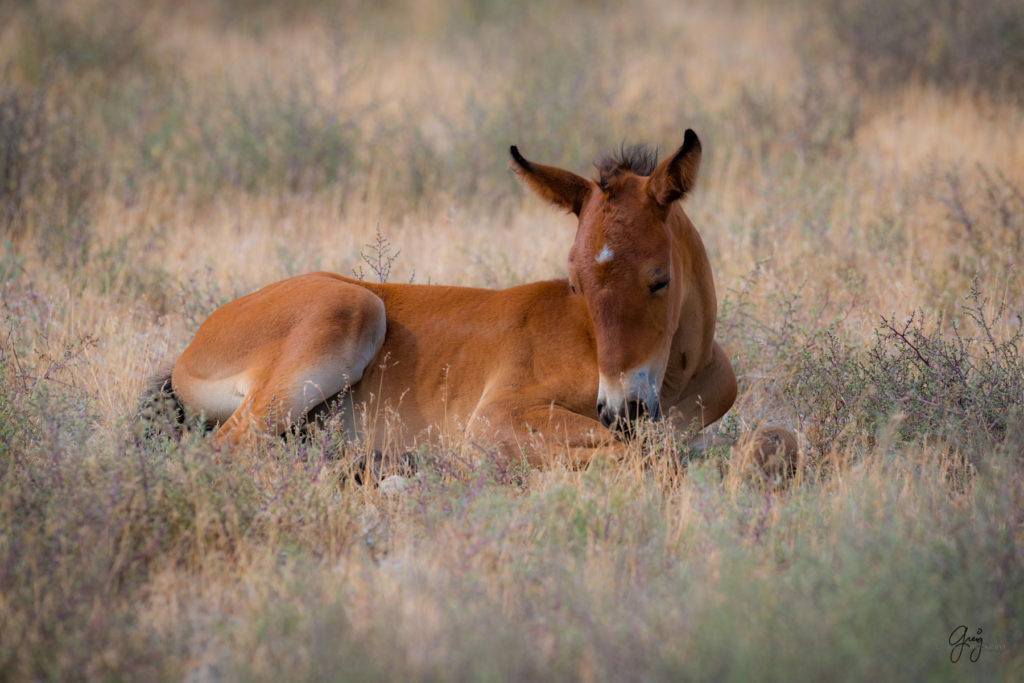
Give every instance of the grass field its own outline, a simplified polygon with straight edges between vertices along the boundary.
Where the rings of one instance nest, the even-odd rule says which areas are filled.
[[[39,0],[0,7],[0,679],[379,680],[1024,680],[1024,68],[1024,6],[1014,0],[755,2],[444,2]],[[181,351],[206,315],[223,302],[280,278],[319,269],[374,278],[390,258],[390,280],[501,287],[563,274],[575,223],[522,190],[507,169],[508,146],[516,143],[529,158],[586,174],[598,155],[627,141],[675,150],[688,126],[699,132],[705,149],[698,189],[685,206],[708,246],[720,301],[718,334],[738,371],[741,395],[720,429],[735,435],[768,420],[792,427],[803,445],[800,470],[785,488],[757,477],[737,454],[721,451],[681,468],[671,436],[654,427],[648,449],[581,471],[504,466],[480,443],[476,459],[459,459],[459,443],[420,451],[418,475],[401,494],[341,483],[337,433],[262,442],[254,450],[221,451],[199,433],[140,440],[134,419],[147,377]],[[982,629],[983,646],[951,644]]]

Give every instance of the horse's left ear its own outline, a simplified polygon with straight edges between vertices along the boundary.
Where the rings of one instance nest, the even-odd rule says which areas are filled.
[[[665,207],[689,193],[695,184],[702,154],[701,144],[697,135],[689,128],[685,133],[683,144],[674,155],[658,165],[647,181],[647,193],[658,204]]]

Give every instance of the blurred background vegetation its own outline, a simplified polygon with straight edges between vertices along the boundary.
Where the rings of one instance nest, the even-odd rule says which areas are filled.
[[[1020,100],[1024,84],[1024,6],[1011,0],[888,3],[880,0],[832,0],[772,3],[775,9],[797,11],[804,23],[797,31],[792,93],[754,81],[743,83],[726,103],[700,102],[688,90],[682,63],[695,59],[687,34],[654,21],[608,22],[607,5],[599,2],[502,3],[446,2],[433,7],[421,3],[295,2],[65,2],[51,0],[4,4],[2,159],[3,219],[8,230],[47,221],[74,231],[95,194],[109,190],[130,199],[140,186],[156,182],[207,200],[228,187],[253,192],[306,192],[341,183],[345,197],[373,181],[398,212],[438,197],[510,194],[498,142],[520,141],[539,153],[578,162],[641,132],[654,141],[677,138],[682,115],[710,141],[734,140],[756,160],[763,147],[786,135],[793,155],[837,154],[856,131],[861,114],[856,89],[894,89],[922,83],[969,97],[976,94]],[[402,51],[428,87],[411,80],[393,88],[367,88],[377,53],[392,55]],[[238,48],[191,64],[189,38],[193,30],[207,40]],[[637,73],[628,53],[647,43],[661,60],[648,66],[658,74]],[[312,26],[329,52],[318,55],[286,40]],[[453,93],[423,59],[442,60],[465,83]],[[635,14],[657,16],[657,7],[640,4]],[[44,200],[54,186],[64,188],[61,199]],[[651,115],[645,102],[670,111]]]

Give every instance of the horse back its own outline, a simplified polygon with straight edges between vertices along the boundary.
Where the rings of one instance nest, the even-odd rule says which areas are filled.
[[[354,390],[355,401],[376,410],[387,406],[399,413],[406,428],[413,433],[434,424],[459,425],[469,420],[482,402],[502,392],[519,394],[524,401],[548,400],[576,404],[590,413],[596,396],[596,348],[592,325],[582,299],[573,295],[566,279],[530,283],[502,290],[437,285],[381,284],[346,280],[368,288],[384,302],[388,327],[382,346]]]

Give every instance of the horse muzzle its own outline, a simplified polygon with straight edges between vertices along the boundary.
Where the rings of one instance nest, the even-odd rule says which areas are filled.
[[[600,378],[599,393],[597,404],[597,412],[600,422],[607,428],[616,430],[628,436],[633,436],[635,423],[642,418],[657,420],[661,417],[659,390],[656,380],[645,370],[636,370],[631,372],[622,374],[620,382],[608,382],[602,374]]]

